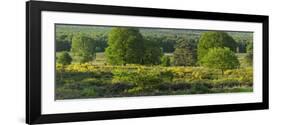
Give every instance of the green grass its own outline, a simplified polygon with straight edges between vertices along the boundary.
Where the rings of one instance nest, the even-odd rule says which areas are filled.
[[[124,66],[120,66],[85,64],[71,64],[62,70],[61,66],[57,65],[56,82],[56,99],[66,99],[89,98],[125,97],[140,96],[172,95],[195,94],[225,93],[252,92],[252,74],[251,69],[239,69],[229,70],[222,78],[218,70],[209,69],[201,67],[174,67],[176,66],[169,67],[153,66],[155,67],[148,66],[130,65]]]
[[[153,66],[140,66],[136,65],[120,66],[113,66],[106,64],[105,54],[102,52],[96,54],[96,59],[89,64],[81,64],[74,62],[68,67],[70,69],[62,71],[57,67],[56,85],[55,96],[57,100],[66,99],[97,98],[120,97],[145,96],[170,95],[202,94],[219,93],[230,93],[249,92],[253,92],[251,77],[244,77],[251,74],[250,70],[242,70],[252,68],[243,61],[246,55],[245,53],[238,53],[236,54],[240,62],[241,69],[235,70],[230,70],[222,77],[219,70],[197,67],[179,67],[173,66],[169,67]],[[164,53],[168,56],[172,56],[172,53]],[[75,64],[79,68],[73,71],[71,68],[75,69]],[[56,52],[56,57],[62,53],[60,52]]]

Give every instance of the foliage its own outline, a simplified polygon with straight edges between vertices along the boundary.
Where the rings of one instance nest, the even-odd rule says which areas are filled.
[[[209,49],[217,47],[228,47],[231,51],[235,52],[236,51],[236,47],[237,45],[234,39],[225,32],[215,31],[207,31],[209,32],[204,32],[200,37],[199,42],[197,46],[197,51],[199,63],[201,63],[201,62],[204,57],[208,53]]]
[[[83,63],[91,61],[95,58],[95,47],[96,49],[95,41],[89,37],[84,34],[76,34],[72,39],[72,45],[71,52],[76,58],[78,62]]]
[[[164,55],[161,59],[161,65],[166,67],[171,66],[171,61],[170,57],[165,55],[165,57]]]
[[[58,63],[63,65],[67,65],[71,64],[72,60],[71,56],[66,52],[65,51],[61,53],[58,57],[57,61]]]
[[[253,69],[251,68],[230,69],[226,70],[224,76],[222,77],[219,70],[215,70],[202,67],[177,67],[179,66],[167,67],[155,66],[153,67],[149,66],[133,65],[129,64],[125,66],[114,66],[94,65],[87,63],[82,64],[72,64],[68,65],[63,69],[61,64],[56,64],[56,77],[60,77],[62,75],[64,79],[56,78],[56,99],[86,98],[111,97],[136,96],[175,94],[200,94],[209,93],[232,92],[237,92],[252,91],[253,75]]]
[[[154,85],[160,83],[161,83],[160,73],[159,70],[154,69],[150,70],[145,69],[141,67],[138,67],[137,70],[132,71],[126,70],[122,70],[118,69],[113,71],[114,79],[115,81],[122,82],[126,82],[136,84],[134,85],[139,86],[145,88],[149,88]]]
[[[208,53],[204,57],[202,60],[202,65],[210,68],[221,69],[223,75],[225,70],[228,69],[234,69],[239,67],[239,62],[236,56],[230,49],[225,47],[226,48],[214,48],[210,49]]]
[[[58,25],[56,27],[56,56],[57,60],[56,67],[56,78],[55,99],[99,98],[116,97],[143,96],[170,95],[203,94],[216,93],[245,92],[253,92],[253,71],[252,64],[246,64],[247,60],[252,59],[252,53],[253,33],[231,32],[210,32],[195,30],[163,29],[149,28],[111,27],[98,26]],[[198,61],[201,66],[197,66]]]
[[[138,29],[134,28],[123,28],[119,27],[117,28],[112,28],[108,36],[108,44],[109,46],[107,47],[105,52],[106,56],[107,59],[110,64],[117,65],[136,64],[140,64],[142,61],[142,59],[144,51],[144,43],[143,38]]]
[[[247,48],[247,55],[245,57],[246,62],[250,65],[254,64],[253,63],[253,43],[248,43]]]
[[[56,50],[57,52],[62,51],[70,51],[71,45],[70,39],[69,41],[67,34],[66,36],[65,34],[57,37],[56,38]]]
[[[191,66],[195,65],[196,61],[196,52],[194,48],[195,48],[193,44],[195,42],[191,40],[188,41],[181,39],[177,41],[176,49],[175,49],[174,53],[173,57],[174,55],[174,65],[179,66]]]
[[[205,32],[206,31],[191,30],[187,30],[167,29],[163,29],[139,28],[140,31],[143,36],[143,37],[152,39],[159,42],[160,44],[161,49],[162,47],[164,53],[170,53],[174,52],[175,48],[174,47],[179,39],[184,39],[188,36],[189,39],[193,39],[197,42],[199,38],[201,33]],[[62,36],[62,37],[67,36],[65,40],[70,42],[67,46],[71,47],[71,40],[73,36],[79,33],[81,33],[85,34],[95,41],[97,41],[97,45],[96,52],[104,52],[104,51],[107,46],[107,36],[110,31],[113,27],[95,26],[88,26],[66,25],[58,24],[60,25],[56,25],[56,39]],[[239,52],[245,52],[245,43],[252,42],[253,35],[252,33],[238,32],[226,32],[238,42]],[[69,51],[64,49],[60,51]]]
[[[163,55],[162,49],[160,47],[159,42],[148,39],[144,40],[144,54],[142,58],[143,58],[142,63],[142,64],[149,65],[157,65],[161,63],[161,58]]]

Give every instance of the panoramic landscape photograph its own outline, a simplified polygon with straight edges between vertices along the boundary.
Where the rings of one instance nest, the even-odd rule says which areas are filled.
[[[176,95],[182,95],[230,93],[246,93],[253,92],[253,32],[237,31],[222,31],[208,30],[161,28],[138,27],[105,26],[89,25],[67,24],[55,24],[55,100],[78,99],[106,98],[121,97],[159,96]]]

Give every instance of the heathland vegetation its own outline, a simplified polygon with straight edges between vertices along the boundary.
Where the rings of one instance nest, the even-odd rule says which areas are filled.
[[[253,69],[252,65],[253,57],[253,38],[252,33],[246,32],[201,31],[197,30],[162,29],[148,28],[118,27],[87,26],[65,25],[56,25],[56,87],[55,94],[56,99],[98,98],[103,97],[118,97],[141,96],[169,95],[190,94],[224,93],[243,92],[253,92]]]

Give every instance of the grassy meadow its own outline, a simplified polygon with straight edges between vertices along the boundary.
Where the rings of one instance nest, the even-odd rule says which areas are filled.
[[[59,100],[66,99],[97,98],[120,97],[150,96],[167,95],[206,94],[221,93],[253,92],[253,69],[250,56],[253,53],[246,48],[250,48],[248,44],[252,42],[252,33],[237,33],[233,32],[227,33],[235,42],[235,49],[231,50],[223,46],[221,48],[217,47],[213,50],[208,50],[202,57],[199,57],[200,53],[200,42],[204,33],[209,31],[178,30],[142,29],[138,31],[117,30],[111,27],[81,26],[72,26],[58,25],[56,35],[56,45],[61,48],[56,48],[56,78],[55,99]],[[78,34],[82,34],[88,38],[80,37],[74,38]],[[130,33],[134,34],[131,40]],[[123,39],[122,34],[127,35]],[[134,37],[141,34],[139,38]],[[139,44],[141,40],[145,43]],[[124,50],[122,47],[129,47]],[[143,45],[143,50],[139,49]],[[229,52],[231,56],[227,56]],[[219,53],[214,52],[219,51]]]

